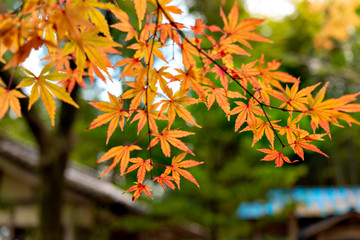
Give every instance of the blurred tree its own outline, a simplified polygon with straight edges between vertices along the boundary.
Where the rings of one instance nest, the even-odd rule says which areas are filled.
[[[224,122],[216,119],[221,116],[217,113],[211,117],[212,121],[206,121],[203,116],[196,114],[195,118],[205,123],[204,128],[199,130],[198,139],[192,144],[197,150],[198,160],[207,162],[208,167],[197,171],[203,184],[200,194],[201,198],[194,198],[191,188],[184,184],[183,191],[189,194],[192,199],[177,202],[170,200],[168,205],[161,204],[160,213],[169,214],[164,209],[172,207],[178,207],[185,202],[190,208],[183,208],[184,217],[179,214],[178,218],[187,218],[198,222],[212,230],[210,234],[212,239],[219,239],[230,238],[239,234],[232,227],[236,222],[234,214],[236,207],[240,201],[255,199],[263,194],[267,189],[292,185],[305,171],[305,167],[290,170],[285,173],[281,170],[273,171],[266,165],[252,169],[254,163],[247,160],[253,158],[260,158],[254,153],[250,154],[246,151],[251,145],[238,140],[231,126]],[[34,109],[24,115],[39,145],[42,156],[41,163],[41,168],[44,198],[42,208],[42,228],[45,235],[44,239],[56,239],[60,237],[59,210],[61,202],[62,174],[71,151],[72,141],[72,126],[75,122],[75,110],[66,104],[62,104],[59,123],[56,128],[50,130],[42,124]],[[302,35],[299,39],[294,36],[293,46],[281,45],[283,57],[297,47],[306,53],[306,47],[300,48],[305,40],[312,39]],[[290,72],[301,72],[298,65],[289,65]],[[343,64],[344,60],[336,56],[331,64]],[[72,93],[75,100],[79,89],[75,88]],[[2,79],[11,79],[4,71]],[[206,4],[207,9],[212,12],[212,4]],[[174,196],[181,199],[174,193],[165,198],[170,199]],[[313,60],[305,58],[304,64]],[[216,146],[211,151],[209,151],[208,146]],[[298,60],[300,56],[296,55],[292,59]],[[208,23],[215,21],[208,17]],[[274,56],[281,53],[272,51]],[[79,156],[83,156],[84,152],[78,152]],[[268,181],[270,175],[274,182]],[[269,51],[269,57],[273,57],[271,51]],[[233,167],[241,165],[240,169]],[[214,135],[209,135],[210,130]],[[258,59],[255,53],[254,59]],[[294,45],[299,42],[299,46]],[[26,103],[22,108],[26,108]],[[303,26],[299,24],[299,28]]]

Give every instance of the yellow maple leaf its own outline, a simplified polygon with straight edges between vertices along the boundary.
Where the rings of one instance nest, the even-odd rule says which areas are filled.
[[[63,88],[57,85],[56,83],[61,80],[71,77],[71,75],[69,74],[58,72],[50,72],[52,68],[52,65],[46,65],[38,76],[35,75],[30,71],[26,69],[22,68],[23,72],[27,75],[17,86],[16,88],[32,86],[31,93],[29,99],[28,111],[30,110],[33,104],[37,101],[40,96],[51,119],[52,127],[55,123],[55,112],[56,108],[55,101],[53,95],[64,102],[72,105],[77,108],[79,107],[73,100],[67,91]]]
[[[21,110],[19,100],[19,98],[25,98],[26,96],[19,91],[15,89],[7,89],[5,84],[0,77],[0,119],[3,118],[7,111],[8,111],[9,107],[14,111],[17,116],[21,117]]]

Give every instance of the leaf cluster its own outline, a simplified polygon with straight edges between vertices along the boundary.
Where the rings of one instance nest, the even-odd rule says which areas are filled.
[[[5,69],[16,69],[29,55],[31,50],[45,46],[49,55],[44,59],[49,61],[40,74],[36,75],[25,68],[20,68],[25,76],[14,89],[10,89],[12,78],[7,85],[0,81],[0,119],[11,108],[19,117],[24,109],[20,109],[19,99],[26,96],[19,91],[23,87],[31,87],[28,109],[40,98],[44,104],[53,125],[55,124],[55,97],[64,102],[78,107],[69,94],[76,84],[85,88],[85,75],[93,84],[95,75],[104,81],[112,81],[109,68],[122,67],[121,81],[130,88],[119,96],[109,95],[110,102],[101,101],[88,103],[103,113],[90,123],[89,130],[109,123],[106,142],[107,144],[118,125],[122,131],[127,123],[137,122],[137,138],[130,144],[112,147],[97,162],[113,161],[100,177],[119,165],[121,176],[132,171],[137,171],[137,182],[126,191],[133,192],[134,201],[143,193],[152,198],[148,182],[156,180],[165,190],[165,185],[172,189],[184,178],[199,186],[197,181],[187,169],[203,163],[195,160],[185,159],[187,154],[195,155],[192,149],[182,139],[195,133],[174,128],[174,119],[182,119],[186,124],[200,128],[199,124],[188,109],[190,105],[203,104],[209,109],[217,102],[228,119],[235,115],[235,132],[250,131],[253,135],[253,145],[265,136],[270,147],[258,149],[267,155],[261,160],[275,162],[277,167],[293,162],[286,155],[285,148],[290,149],[304,160],[304,149],[327,155],[312,144],[316,141],[322,141],[325,135],[330,136],[330,124],[341,126],[338,120],[360,124],[347,113],[360,112],[360,104],[353,103],[359,93],[346,95],[339,98],[324,99],[328,83],[313,95],[318,84],[300,89],[300,79],[280,70],[281,62],[276,60],[266,61],[263,54],[259,59],[247,63],[235,61],[235,56],[250,57],[254,41],[271,43],[269,39],[255,32],[263,20],[251,18],[240,21],[238,6],[236,2],[227,15],[220,7],[220,16],[224,26],[207,25],[199,18],[192,27],[174,21],[176,15],[181,15],[182,11],[169,0],[133,0],[137,18],[135,25],[126,12],[114,4],[92,0],[54,1],[30,1],[24,1],[20,12],[0,14],[0,60],[6,62]],[[167,46],[178,48],[181,56],[181,63],[174,63],[176,58],[165,57],[162,49]],[[152,151],[159,145],[164,157],[172,158],[170,165],[161,159],[153,159]],[[109,29],[117,29],[126,35],[121,44],[113,39]],[[102,11],[110,12],[118,22],[109,26]],[[150,154],[148,158],[133,157],[135,150],[140,151],[144,149]],[[109,58],[109,54],[122,56],[119,62],[112,64]],[[118,50],[122,47],[134,53],[126,58]],[[303,119],[310,119],[310,126],[302,126]],[[4,54],[10,52],[13,56],[8,60],[3,59]],[[162,170],[158,176],[153,176],[155,167]],[[180,150],[180,154],[174,156],[172,148]],[[145,146],[139,146],[143,139],[147,139]],[[169,87],[175,83],[179,84],[177,89]],[[230,86],[237,86],[236,91],[229,90]],[[286,114],[277,115],[272,112],[282,112]]]

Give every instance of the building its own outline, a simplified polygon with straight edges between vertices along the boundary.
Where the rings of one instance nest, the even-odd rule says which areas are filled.
[[[263,200],[241,203],[237,211],[237,216],[241,219],[257,222],[265,218],[272,218],[277,219],[267,224],[256,224],[259,226],[253,237],[255,239],[261,239],[267,236],[270,236],[282,238],[303,240],[308,239],[320,240],[341,239],[355,239],[360,240],[360,187],[356,186],[351,186],[347,187],[317,187],[313,188],[299,187],[283,189],[270,190],[267,194],[267,201]]]
[[[125,192],[114,184],[103,179],[98,181],[98,174],[92,169],[75,162],[70,162],[65,172],[65,179],[66,187],[64,197],[63,221],[64,240],[88,239],[94,229],[98,229],[102,226],[107,226],[122,218],[129,217],[143,217],[151,212],[150,206],[139,201],[132,201],[132,195]],[[0,240],[6,239],[35,239],[31,235],[38,224],[37,219],[37,188],[38,184],[37,171],[38,155],[36,151],[5,139],[0,134]],[[163,226],[155,231],[144,230],[135,232],[127,232],[119,228],[110,229],[110,233],[101,239],[162,240],[195,239],[206,239],[206,235],[201,227],[190,222],[187,226],[175,225]]]

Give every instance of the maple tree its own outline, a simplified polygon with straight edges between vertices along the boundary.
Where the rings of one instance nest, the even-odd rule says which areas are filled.
[[[284,153],[285,148],[291,149],[304,160],[304,149],[327,155],[312,144],[316,141],[322,141],[325,135],[330,136],[330,124],[340,126],[340,119],[351,125],[360,123],[347,113],[360,112],[360,104],[353,103],[359,93],[324,100],[328,83],[312,96],[319,84],[299,89],[300,79],[279,70],[281,61],[266,61],[263,54],[260,59],[247,63],[233,60],[237,55],[245,57],[251,55],[253,41],[272,42],[254,31],[264,21],[260,19],[249,19],[241,20],[236,2],[227,15],[220,7],[220,14],[224,27],[204,24],[201,20],[197,20],[194,26],[186,26],[173,20],[176,15],[181,15],[182,11],[169,0],[133,0],[138,22],[134,25],[126,12],[118,7],[116,3],[78,0],[58,1],[41,1],[29,0],[22,3],[21,11],[0,14],[0,60],[5,63],[4,70],[9,70],[13,73],[7,83],[0,81],[0,119],[4,116],[10,107],[20,118],[21,114],[19,99],[27,97],[20,90],[24,87],[30,87],[28,110],[40,97],[50,117],[51,124],[55,125],[55,114],[56,106],[54,97],[75,107],[79,105],[69,96],[75,86],[85,87],[84,81],[94,82],[95,75],[104,81],[113,81],[108,69],[120,66],[123,70],[120,79],[131,78],[135,80],[122,82],[130,88],[117,97],[109,93],[110,102],[88,102],[103,113],[90,123],[89,130],[109,123],[106,141],[107,144],[118,125],[123,130],[126,124],[138,121],[137,137],[129,144],[110,148],[97,162],[113,161],[100,177],[119,165],[121,177],[131,171],[137,171],[137,182],[126,191],[133,192],[133,200],[137,199],[143,192],[152,198],[148,181],[156,181],[163,187],[175,188],[174,182],[179,188],[182,177],[199,186],[192,174],[185,169],[204,163],[185,157],[196,154],[181,139],[194,134],[173,127],[175,118],[181,118],[186,124],[202,127],[185,107],[204,103],[209,110],[216,101],[227,118],[236,117],[235,132],[252,131],[254,144],[265,136],[270,146],[259,150],[267,155],[261,160],[274,162],[278,167],[292,162]],[[44,45],[48,52],[47,63],[39,76],[20,66],[28,56],[32,49],[38,49]],[[161,49],[166,46],[179,47],[183,63],[172,64],[175,57],[166,57]],[[108,55],[122,55],[121,48],[133,50],[133,56],[123,57],[118,63],[112,64]],[[151,152],[159,147],[165,157],[173,157],[170,166],[160,159],[153,159]],[[127,34],[121,44],[115,41],[110,34],[111,27]],[[118,22],[110,26],[101,11],[111,12]],[[19,69],[23,75],[22,80],[12,89],[14,74]],[[149,152],[149,157],[145,160],[137,156],[134,150]],[[182,151],[180,155],[172,156],[172,146]],[[159,176],[153,176],[154,167],[164,170]],[[285,112],[277,120],[271,113],[275,111]],[[311,126],[303,126],[302,119],[310,118]],[[229,91],[229,84],[237,85],[239,91]],[[160,132],[158,122],[165,122],[166,126]],[[170,83],[179,83],[177,88],[168,87]],[[9,52],[13,55],[8,59],[4,56]]]

